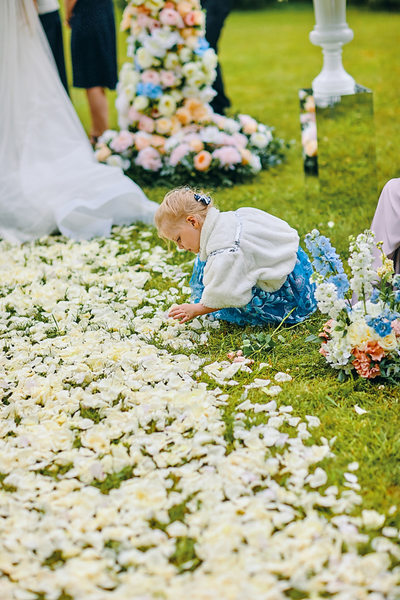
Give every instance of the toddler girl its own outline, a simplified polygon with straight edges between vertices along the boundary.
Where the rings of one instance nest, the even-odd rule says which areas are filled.
[[[305,320],[315,309],[314,286],[310,281],[312,268],[306,254],[299,246],[299,235],[284,221],[256,208],[244,207],[235,211],[221,212],[214,206],[210,197],[187,188],[179,188],[167,193],[155,216],[155,222],[160,236],[173,241],[181,248],[197,254],[190,283],[192,291],[192,302],[172,307],[167,314],[183,323],[201,315],[214,312],[214,317],[243,325],[247,324],[258,325],[281,322],[284,318],[289,325]]]

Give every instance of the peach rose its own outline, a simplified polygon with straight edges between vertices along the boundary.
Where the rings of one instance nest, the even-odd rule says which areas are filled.
[[[181,107],[177,109],[176,114],[177,117],[182,125],[188,125],[191,121],[191,113],[186,108],[182,107]]]
[[[170,119],[166,117],[162,117],[158,119],[157,119],[155,123],[155,128],[157,133],[162,134],[167,134],[171,131],[172,125],[171,119]]]
[[[165,139],[163,136],[157,135],[152,135],[151,140],[151,145],[159,150],[159,152],[163,153],[164,151]]]
[[[148,133],[144,132],[138,132],[135,136],[135,145],[137,149],[139,151],[151,145],[151,137]]]
[[[308,141],[307,141],[304,146],[304,150],[306,155],[310,157],[318,156],[317,155],[318,151],[318,147],[317,140],[313,139]]]
[[[190,12],[192,8],[190,3],[186,1],[180,1],[177,6],[177,7],[179,14],[183,17]]]
[[[202,106],[203,106],[201,102],[201,101],[196,98],[186,98],[184,102],[184,107],[190,111],[191,112],[197,109]]]
[[[202,171],[206,171],[209,167],[211,163],[212,159],[212,155],[208,152],[204,150],[203,150],[194,156],[194,166],[197,170]]]
[[[111,154],[111,150],[104,144],[103,144],[96,150],[95,155],[96,159],[100,162],[102,162],[106,160]]]
[[[180,32],[183,39],[187,40],[192,37],[195,37],[196,35],[195,31],[194,29],[190,27],[185,27],[187,28],[183,28]]]
[[[191,149],[192,150],[198,153],[204,150],[204,145],[202,141],[198,138],[194,138],[190,140],[189,145]]]
[[[176,115],[173,115],[171,118],[171,135],[173,135],[177,133],[182,127],[181,123],[179,119]]]
[[[251,163],[252,155],[252,154],[250,150],[243,148],[240,149],[239,149],[242,159],[242,164],[246,165]]]

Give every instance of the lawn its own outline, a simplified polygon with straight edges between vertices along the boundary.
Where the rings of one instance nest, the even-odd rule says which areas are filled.
[[[302,165],[299,126],[298,89],[309,85],[322,66],[322,51],[309,42],[308,35],[315,23],[310,5],[280,5],[276,8],[264,11],[232,12],[227,21],[221,41],[220,54],[227,90],[232,101],[232,111],[248,113],[259,120],[275,127],[278,135],[294,142],[283,165],[268,172],[264,172],[250,183],[230,189],[215,190],[214,196],[221,209],[232,209],[247,205],[256,206],[282,217],[298,229],[301,236],[317,226],[342,253],[348,248],[348,237],[370,226],[379,192],[387,180],[400,175],[400,164],[397,142],[400,137],[400,121],[397,114],[400,67],[396,49],[400,41],[400,14],[348,9],[347,20],[354,33],[354,40],[343,48],[344,66],[358,82],[373,91],[374,99],[377,164],[376,200],[365,203],[362,198],[355,197],[344,205],[340,198],[326,206],[323,202],[307,203]],[[399,407],[400,393],[396,388],[358,380],[341,384],[325,365],[316,347],[304,343],[305,336],[318,330],[322,320],[316,317],[286,336],[286,342],[275,348],[271,356],[275,368],[296,371],[296,381],[287,397],[281,399],[291,403],[300,415],[311,411],[321,417],[324,436],[337,435],[336,447],[337,459],[332,469],[341,472],[343,465],[352,460],[360,461],[360,480],[367,505],[383,509],[400,502],[400,422]],[[220,358],[228,351],[240,347],[243,332],[227,325],[222,336],[215,339],[212,347],[208,348],[210,358]],[[88,122],[83,91],[72,89],[72,99],[84,123]],[[161,201],[165,188],[154,188],[146,190],[151,199]],[[119,34],[119,63],[124,61],[125,35]],[[355,403],[368,410],[368,414],[361,417],[354,412]],[[111,125],[116,127],[116,113],[112,105]],[[326,224],[332,220],[336,225],[331,230]]]
[[[4,352],[15,360],[10,367],[11,379],[17,383],[20,372],[34,371],[29,387],[17,386],[23,398],[13,409],[9,393],[3,411],[16,425],[6,427],[7,443],[12,445],[21,426],[26,440],[41,409],[40,441],[37,499],[32,500],[27,486],[21,518],[33,535],[24,542],[33,563],[47,567],[43,578],[29,580],[29,560],[18,570],[15,558],[5,590],[12,590],[17,577],[26,582],[21,587],[36,594],[19,598],[47,598],[45,590],[64,590],[58,598],[91,598],[91,581],[110,591],[117,580],[121,591],[92,598],[222,598],[265,599],[338,597],[326,571],[338,577],[345,598],[366,599],[374,586],[363,588],[367,562],[357,584],[353,561],[371,553],[371,572],[379,579],[378,554],[387,552],[381,571],[399,564],[399,552],[390,548],[391,540],[398,546],[400,522],[400,391],[393,384],[349,378],[343,383],[327,366],[310,334],[317,334],[325,319],[317,314],[299,326],[281,329],[272,350],[256,349],[256,330],[228,325],[204,329],[164,323],[164,312],[169,303],[186,297],[192,257],[166,248],[151,229],[135,227],[115,230],[112,239],[76,244],[50,237],[16,252],[6,246],[0,267],[10,280],[2,294],[9,297],[2,326]],[[381,187],[390,178],[400,176],[398,103],[400,15],[349,9],[347,19],[356,39],[344,48],[344,65],[357,81],[374,92],[377,165],[376,199],[356,195],[335,199],[306,201],[300,142],[298,88],[308,87],[322,65],[321,51],[307,40],[315,21],[310,6],[284,4],[268,11],[231,13],[223,33],[220,55],[233,112],[245,112],[276,128],[277,134],[292,142],[285,163],[241,186],[211,191],[221,210],[253,205],[284,218],[303,235],[316,226],[345,254],[349,236],[369,227]],[[254,344],[253,364],[225,378],[209,365],[242,348],[245,337]],[[45,537],[59,519],[79,521],[79,533],[59,550],[56,534]],[[2,494],[12,494],[24,481],[6,477],[7,460],[3,455],[0,463]],[[31,501],[48,553],[32,550],[35,525],[28,520]],[[386,530],[370,527],[358,516],[368,508],[384,514]],[[71,97],[87,130],[89,121],[83,91],[71,90]],[[268,378],[283,389],[274,397],[270,385],[243,391],[256,378]],[[257,536],[257,518],[264,529],[271,521],[270,550]],[[260,441],[273,429],[283,435],[267,451]],[[57,484],[76,495],[76,505],[64,506]],[[393,598],[394,581],[378,588],[377,599]],[[23,293],[11,291],[17,283],[35,295],[34,310]],[[264,595],[267,562],[276,595]],[[165,188],[145,189],[151,199],[161,201]],[[168,496],[163,497],[157,474],[169,480]],[[125,36],[119,35],[119,61],[124,61]],[[46,430],[56,436],[55,449],[46,445]],[[315,464],[327,473],[327,480],[315,485],[312,477],[323,476]],[[146,482],[145,492],[135,487],[141,475]],[[246,510],[256,519],[251,535]],[[263,498],[261,505],[247,503],[247,491],[251,499]],[[322,488],[331,499],[324,504],[319,495]],[[31,472],[28,453],[20,461]],[[318,529],[319,518],[327,519],[325,530]],[[10,547],[16,557],[21,538]],[[253,411],[255,405],[268,403],[267,409]],[[240,475],[234,470],[242,461],[245,466]],[[41,285],[47,286],[47,295],[40,298]],[[20,457],[18,445],[9,453]],[[155,555],[158,546],[166,561]],[[284,526],[294,518],[291,532]],[[48,368],[52,376],[41,381]],[[308,558],[314,543],[316,556]],[[221,478],[211,479],[216,468]]]

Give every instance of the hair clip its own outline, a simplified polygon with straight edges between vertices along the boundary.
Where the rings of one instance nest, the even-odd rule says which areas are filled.
[[[194,199],[199,202],[200,202],[206,206],[208,206],[211,202],[211,198],[208,196],[200,194],[194,193]]]

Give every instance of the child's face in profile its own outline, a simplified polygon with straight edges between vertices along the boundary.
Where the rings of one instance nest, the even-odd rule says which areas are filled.
[[[202,225],[196,216],[192,215],[191,214],[174,225],[169,233],[169,238],[176,243],[179,248],[192,252],[196,254],[200,251],[200,238]]]

